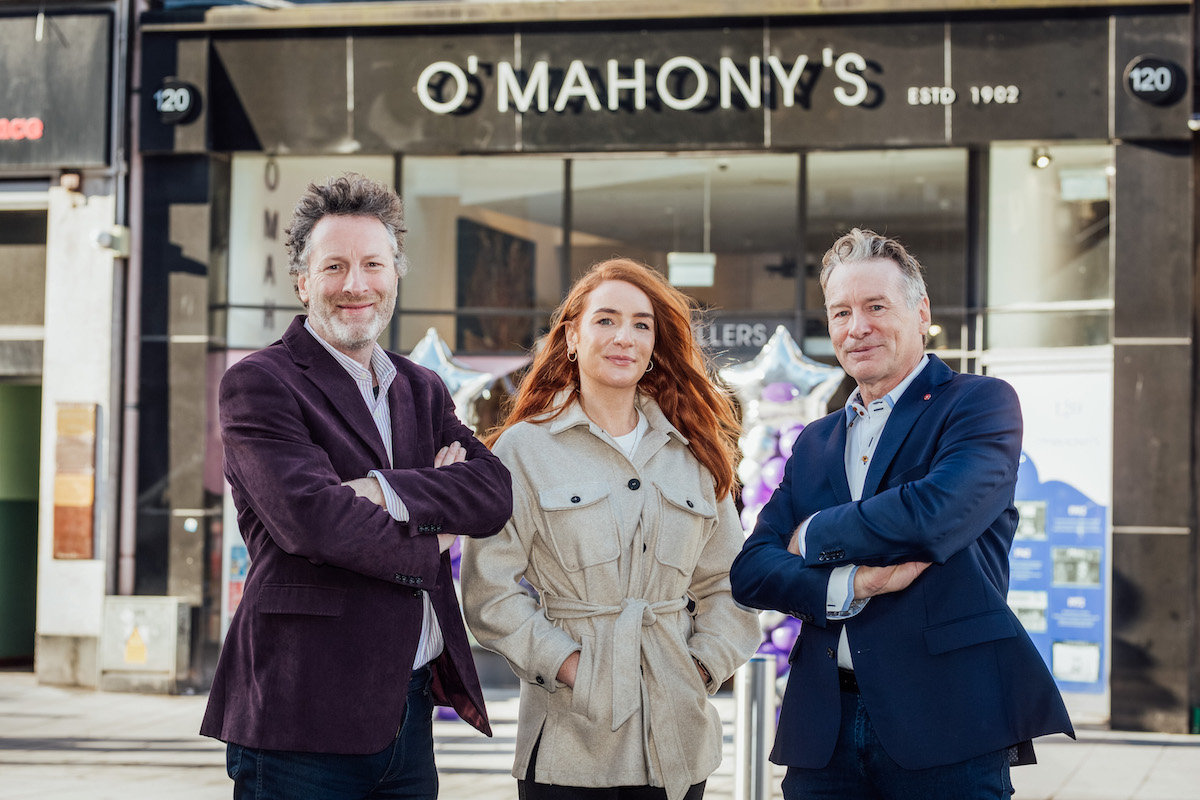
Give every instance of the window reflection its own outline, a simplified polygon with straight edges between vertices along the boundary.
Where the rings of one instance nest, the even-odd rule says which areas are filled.
[[[920,149],[814,153],[808,156],[808,251],[806,255],[807,289],[805,307],[812,331],[820,331],[820,338],[807,341],[805,350],[813,354],[832,353],[824,326],[823,296],[818,282],[822,256],[833,242],[852,227],[866,228],[897,239],[923,264],[931,305],[932,322],[940,327],[937,335],[929,338],[930,350],[957,350],[963,347],[963,316],[969,305],[967,294],[967,151],[962,149]]]
[[[1109,145],[1005,145],[994,146],[991,151],[988,253],[989,270],[986,339],[988,348],[1049,347],[1108,344],[1112,304],[1110,263],[1111,243],[1110,219],[1113,148]]]

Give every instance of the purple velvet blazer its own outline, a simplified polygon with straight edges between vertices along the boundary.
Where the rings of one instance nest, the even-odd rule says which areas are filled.
[[[299,315],[279,341],[232,366],[221,380],[219,408],[226,472],[251,561],[242,601],[232,620],[217,668],[200,733],[248,747],[345,754],[377,753],[392,741],[403,719],[407,687],[422,625],[423,593],[429,591],[445,641],[444,653],[432,663],[434,699],[489,736],[490,728],[453,585],[449,555],[438,553],[438,531],[483,538],[498,532],[512,515],[511,479],[506,469],[457,419],[450,396],[437,374],[390,353],[399,373],[389,390],[395,468],[388,469],[383,442],[351,377],[305,329]],[[410,521],[398,524],[386,511],[339,484],[379,468],[410,510]],[[468,461],[434,470],[435,452],[454,440],[466,445]]]

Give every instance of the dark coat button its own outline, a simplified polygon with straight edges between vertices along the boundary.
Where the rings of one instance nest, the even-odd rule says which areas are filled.
[[[630,479],[627,485],[630,490],[636,490],[640,488],[640,481],[635,478],[634,479]]]
[[[421,597],[422,595],[422,590],[420,589],[414,589],[412,593],[414,597]]]
[[[581,502],[581,498],[577,495],[571,497],[571,502],[575,504],[577,504]]]
[[[545,681],[543,677],[539,675],[537,676],[536,677],[536,682],[540,685],[544,685]]]
[[[686,505],[690,508],[694,508],[694,503],[690,500],[686,500]]]
[[[836,658],[836,651],[832,648],[827,648],[827,657],[831,659]]]

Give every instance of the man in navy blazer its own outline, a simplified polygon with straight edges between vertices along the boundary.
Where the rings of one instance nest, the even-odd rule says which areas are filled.
[[[782,483],[761,513],[730,573],[735,599],[756,608],[780,610],[802,620],[771,758],[788,767],[783,786],[785,798],[1009,798],[1009,765],[1032,761],[1031,738],[1055,732],[1074,733],[1061,697],[1039,653],[1008,606],[1009,552],[1017,520],[1014,498],[1023,424],[1015,391],[998,379],[956,373],[923,348],[931,317],[920,264],[896,241],[857,228],[838,240],[824,257],[821,275],[831,338],[838,361],[858,385],[845,408],[807,426],[796,440]]]
[[[236,797],[263,800],[437,797],[431,715],[434,704],[452,705],[464,720],[490,736],[484,704],[453,585],[448,549],[456,535],[489,536],[499,531],[511,515],[511,480],[507,471],[455,416],[453,402],[438,375],[380,347],[375,341],[392,316],[400,276],[404,274],[402,207],[394,191],[359,176],[345,176],[307,188],[287,230],[293,280],[309,314],[295,318],[281,340],[233,365],[221,381],[219,409],[225,455],[225,469],[252,564],[221,654],[200,733],[227,741],[227,765]]]

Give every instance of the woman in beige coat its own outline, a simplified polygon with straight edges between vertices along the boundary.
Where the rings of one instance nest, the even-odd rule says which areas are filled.
[[[495,538],[465,543],[461,577],[467,621],[480,643],[505,657],[522,683],[514,771],[522,800],[603,798],[689,800],[702,797],[706,779],[721,761],[722,722],[707,698],[754,652],[761,639],[756,613],[734,604],[727,572],[744,539],[732,498],[738,427],[730,398],[709,380],[692,333],[689,302],[656,271],[636,262],[617,258],[597,265],[571,289],[516,397],[511,413],[489,442],[513,475],[514,516]],[[523,577],[537,590],[536,599],[519,584]]]

